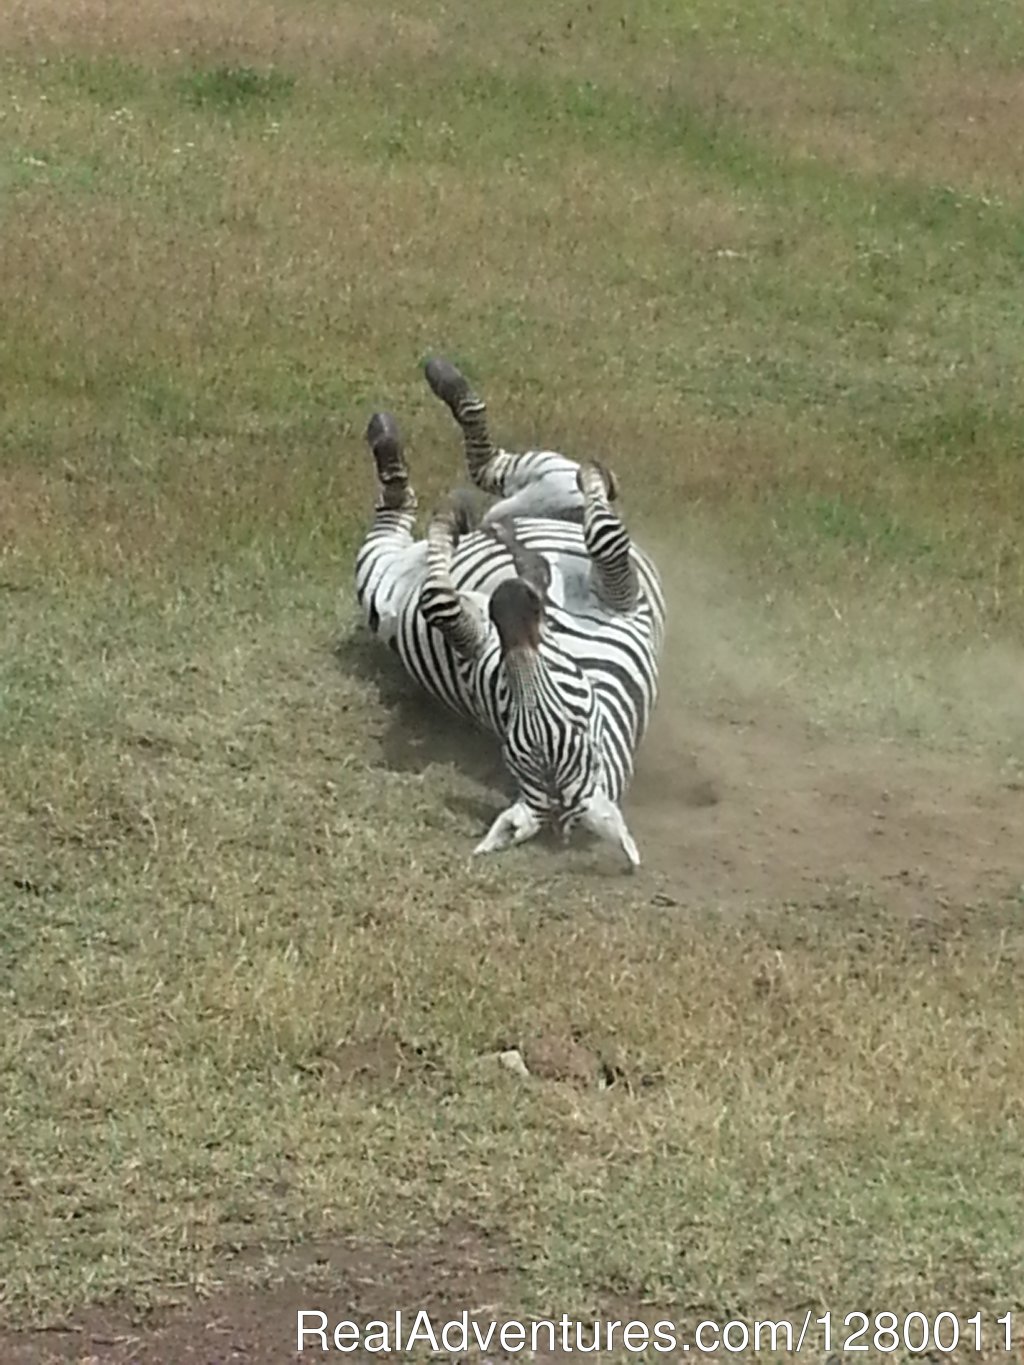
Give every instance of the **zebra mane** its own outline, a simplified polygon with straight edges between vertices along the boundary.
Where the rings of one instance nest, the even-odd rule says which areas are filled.
[[[512,521],[496,520],[481,528],[504,547],[511,555],[517,575],[533,589],[542,603],[546,603],[552,575],[550,565],[543,553],[525,546],[518,538]]]
[[[457,488],[449,495],[448,508],[451,518],[453,548],[457,546],[461,538],[480,528],[482,514],[479,497],[471,489]]]

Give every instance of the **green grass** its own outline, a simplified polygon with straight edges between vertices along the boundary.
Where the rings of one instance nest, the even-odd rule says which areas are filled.
[[[440,748],[432,713],[396,708],[396,683],[352,645],[351,565],[373,496],[362,432],[375,407],[399,414],[424,506],[458,477],[458,447],[418,368],[433,349],[458,359],[486,394],[499,438],[606,457],[620,473],[632,525],[659,550],[682,629],[702,633],[708,654],[683,660],[693,713],[716,711],[722,673],[837,730],[1020,758],[1024,545],[1020,148],[1012,135],[1024,17],[1017,5],[780,3],[452,4],[445,8],[234,3],[202,18],[174,3],[5,18],[0,163],[4,296],[0,327],[0,1067],[4,1132],[0,1304],[17,1323],[120,1297],[142,1304],[221,1270],[232,1250],[341,1235],[398,1236],[464,1213],[517,1249],[522,1304],[544,1314],[618,1298],[757,1315],[814,1301],[826,1309],[1020,1306],[1021,900],[932,906],[927,932],[873,889],[823,883],[796,903],[719,897],[711,868],[702,894],[665,908],[673,871],[624,887],[587,854],[469,864],[482,784]],[[480,1055],[535,1032],[582,1038],[630,1080],[606,1092],[516,1083]],[[331,1060],[346,1041],[395,1036],[433,1057],[408,1083],[346,1079]]]

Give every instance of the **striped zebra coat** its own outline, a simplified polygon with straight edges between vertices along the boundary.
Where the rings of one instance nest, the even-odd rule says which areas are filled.
[[[517,785],[518,801],[499,816],[475,851],[491,852],[525,840],[548,824],[567,836],[578,823],[617,845],[634,867],[640,857],[619,808],[658,696],[658,668],[665,630],[665,604],[657,569],[634,545],[612,505],[617,493],[613,476],[596,464],[580,464],[556,452],[507,453],[490,443],[483,404],[448,362],[432,361],[426,371],[433,390],[448,404],[463,431],[469,473],[479,488],[499,498],[475,528],[456,505],[434,514],[424,539],[414,537],[417,507],[394,418],[376,413],[366,434],[377,465],[379,489],[375,519],[356,557],[356,593],[371,631],[394,651],[413,680],[457,715],[500,738],[505,764]]]

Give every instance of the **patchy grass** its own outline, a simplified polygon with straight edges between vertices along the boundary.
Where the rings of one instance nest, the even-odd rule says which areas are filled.
[[[599,855],[532,850],[491,867],[465,857],[494,797],[492,760],[468,757],[431,711],[399,708],[396,681],[352,640],[351,564],[373,491],[361,433],[374,407],[398,412],[425,504],[458,476],[458,444],[416,368],[429,349],[456,355],[484,388],[502,439],[603,455],[620,471],[633,525],[657,550],[672,589],[687,693],[681,724],[720,722],[717,747],[757,697],[761,725],[785,706],[834,731],[919,742],[919,760],[955,742],[1002,764],[1003,791],[1019,782],[1024,604],[1019,145],[1005,132],[1020,85],[1021,12],[1013,6],[776,4],[449,6],[444,13],[353,4],[125,3],[10,8],[2,17],[0,422],[0,1065],[4,1079],[3,1304],[12,1321],[47,1320],[93,1301],[150,1302],[215,1274],[238,1249],[340,1235],[397,1237],[460,1215],[512,1242],[526,1308],[577,1312],[609,1299],[744,1315],[791,1309],[1008,1308],[1020,1295],[1020,874],[984,897],[929,888],[909,915],[892,885],[817,874],[785,895],[753,866],[748,894],[723,893],[722,865],[694,866],[692,808],[636,885],[607,876]],[[482,1055],[535,1034],[579,1041],[619,1079],[608,1091],[507,1076]],[[1018,810],[986,794],[971,808],[979,889]],[[396,1038],[413,1071],[345,1070],[346,1046],[390,1058]],[[868,826],[900,767],[896,757],[872,770]],[[908,877],[940,861],[932,833],[907,846]],[[780,792],[818,753],[797,749],[772,780]]]
[[[264,109],[282,104],[292,92],[295,82],[295,77],[274,71],[264,73],[249,67],[221,67],[210,70],[203,70],[190,73],[180,79],[178,88],[186,101],[202,109],[234,110],[243,107]]]

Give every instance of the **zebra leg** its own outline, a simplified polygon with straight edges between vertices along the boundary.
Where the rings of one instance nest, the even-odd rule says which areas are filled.
[[[409,473],[396,420],[390,413],[377,412],[371,417],[366,433],[366,438],[374,457],[379,486],[376,504],[377,512],[393,512],[409,518],[407,529],[411,532],[415,519],[417,500],[409,481]]]
[[[517,516],[544,516],[578,521],[582,516],[583,498],[576,479],[578,463],[556,452],[546,451],[509,452],[497,446],[490,435],[485,403],[472,389],[464,375],[447,360],[434,356],[425,366],[426,379],[434,394],[446,404],[463,434],[466,461],[471,480],[484,492],[502,499],[483,516],[483,524]]]
[[[630,536],[620,517],[609,505],[617,495],[616,481],[612,472],[595,461],[579,466],[578,485],[584,500],[583,528],[585,541],[592,561],[594,584],[599,598],[610,611],[627,614],[636,607],[639,596],[639,577],[632,557]]]
[[[455,588],[451,578],[451,564],[454,551],[460,537],[472,528],[467,506],[464,501],[453,500],[448,506],[435,513],[428,526],[426,574],[419,597],[420,609],[427,622],[443,634],[457,655],[470,661],[480,654],[489,636],[488,623],[481,606]]]
[[[596,792],[589,801],[580,819],[581,826],[605,841],[614,845],[624,853],[632,871],[640,866],[641,860],[637,846],[630,833],[622,813],[604,792]]]
[[[378,482],[373,523],[357,556],[356,565],[356,594],[371,630],[386,641],[390,639],[398,613],[411,588],[422,575],[422,547],[414,539],[417,499],[410,482],[397,423],[390,413],[375,413],[368,424],[366,439],[374,458]]]
[[[496,465],[497,458],[501,453],[491,440],[487,422],[486,405],[472,390],[464,375],[443,357],[432,357],[425,365],[425,376],[432,391],[450,410],[463,435],[468,471],[474,483],[487,493],[502,494],[501,471]]]
[[[527,841],[539,832],[541,824],[537,817],[524,802],[519,801],[501,813],[493,823],[487,835],[474,849],[474,855],[500,852],[514,845]]]

